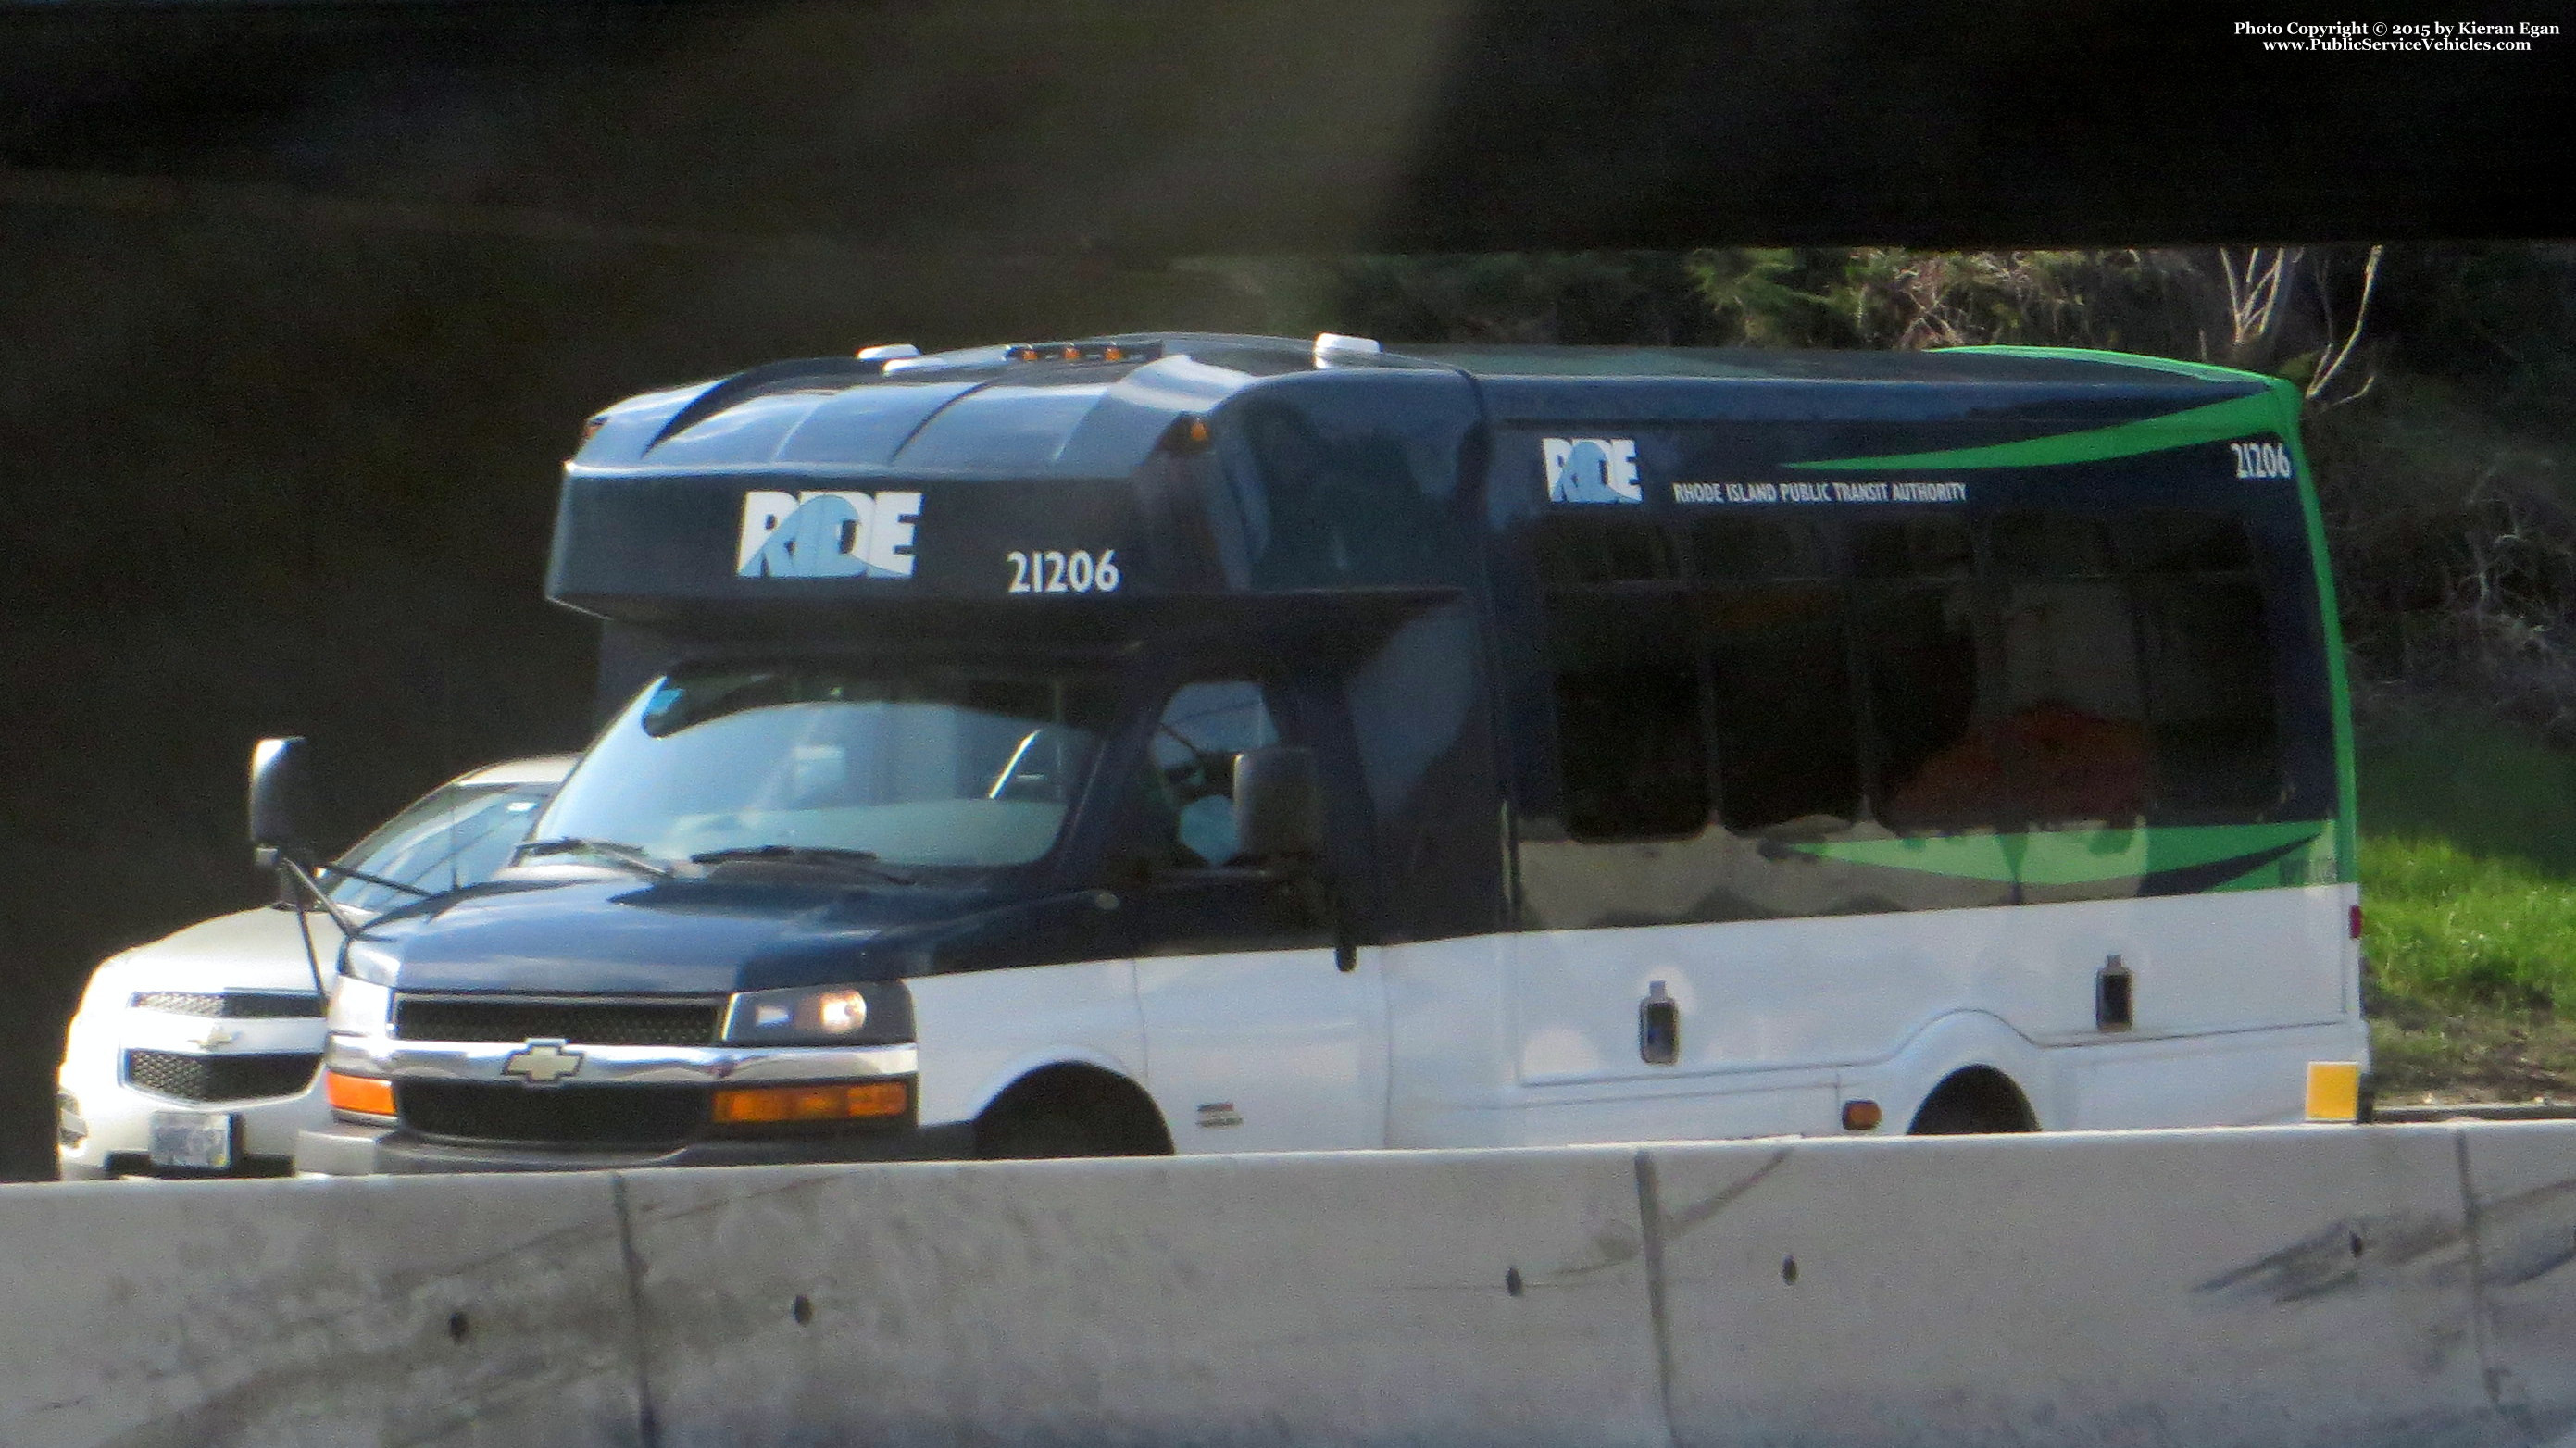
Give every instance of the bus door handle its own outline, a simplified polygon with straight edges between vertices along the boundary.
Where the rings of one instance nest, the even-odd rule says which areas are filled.
[[[2131,1030],[2134,1024],[2134,974],[2125,964],[2121,954],[2109,954],[2096,977],[2096,1023],[2098,1031],[2111,1032]]]
[[[1679,1002],[1668,995],[1664,980],[1651,981],[1647,996],[1639,1004],[1639,1051],[1641,1060],[1652,1065],[1674,1065],[1678,1060],[1681,1023]]]

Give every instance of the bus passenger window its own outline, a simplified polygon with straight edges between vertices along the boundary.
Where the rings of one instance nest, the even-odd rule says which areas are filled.
[[[2115,582],[2014,582],[2005,583],[2002,634],[2005,669],[2002,713],[1996,728],[2016,810],[2022,822],[2041,827],[2091,821],[2131,824],[2145,811],[2150,788],[2149,745],[2133,624],[2125,590]]]
[[[1805,520],[1752,517],[1721,517],[1702,520],[1691,533],[1691,555],[1695,577],[1704,581],[1739,581],[1828,578],[1830,572],[1816,527]]]
[[[2121,547],[2128,567],[2146,573],[2250,572],[2255,567],[2250,542],[2242,520],[2231,514],[2212,510],[2146,510],[2124,521]]]
[[[1968,583],[1943,586],[1876,589],[1866,594],[1857,613],[1878,768],[1876,811],[1881,823],[1901,832],[1999,826],[2011,815],[1997,739],[1977,727],[1981,695],[1993,688],[1979,642],[1977,591]]]
[[[1688,645],[1688,619],[1679,596],[1670,592],[1554,592],[1548,597],[1550,658],[1554,673],[1563,822],[1570,838],[1594,841],[1686,837],[1702,832],[1709,810],[1697,667]]]
[[[2043,578],[2109,577],[2114,572],[2108,531],[2100,520],[2059,512],[2016,510],[1996,514],[1990,526],[1991,555],[1996,572],[2008,577]]]
[[[1932,516],[1856,523],[1848,531],[1853,575],[1872,580],[1913,580],[1969,577],[1973,568],[1973,546],[1966,521],[1954,517]]]
[[[1829,584],[1791,584],[1713,589],[1696,599],[1713,685],[1721,820],[1731,832],[1754,832],[1799,822],[1829,830],[1847,829],[1860,810],[1856,716],[1845,649],[1845,609],[1838,589]]]
[[[2057,511],[2010,511],[1997,514],[1989,527],[1990,555],[1999,583],[2003,686],[1994,727],[2016,817],[2023,824],[2045,828],[2087,822],[2132,823],[2145,812],[2150,790],[2150,751],[2135,629],[2127,591],[2116,577],[2108,529],[2100,520]]]
[[[1538,561],[1542,580],[1548,588],[1576,588],[1617,583],[1670,581],[1678,576],[1671,544],[1664,530],[1653,522],[1583,518],[1548,519],[1538,535]]]
[[[2150,580],[2141,592],[2151,682],[2157,802],[2162,810],[2186,816],[2256,817],[2280,803],[2283,789],[2274,706],[2273,657],[2260,588],[2251,577],[2178,575]]]

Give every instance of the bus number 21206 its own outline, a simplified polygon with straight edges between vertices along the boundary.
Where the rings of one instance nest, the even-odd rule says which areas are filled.
[[[1008,593],[1078,593],[1118,591],[1123,578],[1113,549],[1106,549],[1096,556],[1088,551],[1010,551],[1005,558],[1012,571]]]

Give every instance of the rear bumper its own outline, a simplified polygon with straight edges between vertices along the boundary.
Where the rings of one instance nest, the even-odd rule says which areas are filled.
[[[502,1145],[465,1145],[428,1141],[397,1128],[336,1122],[299,1133],[293,1160],[297,1172],[327,1175],[430,1174],[461,1172],[564,1171],[667,1167],[966,1159],[976,1155],[972,1121],[825,1137],[708,1139],[667,1150],[587,1149]]]

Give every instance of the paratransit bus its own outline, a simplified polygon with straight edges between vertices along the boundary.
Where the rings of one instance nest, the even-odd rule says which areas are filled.
[[[1994,347],[1895,355],[1552,347],[1383,348],[1364,339],[1141,335],[782,363],[625,401],[592,419],[563,483],[548,595],[605,621],[606,725],[500,876],[374,919],[345,947],[330,1013],[333,1127],[303,1139],[302,1164],[329,1171],[1565,1143],[1759,1135],[2048,1130],[2352,1119],[2363,1069],[2350,741],[2331,588],[2290,387],[2224,368],[2104,353]]]

